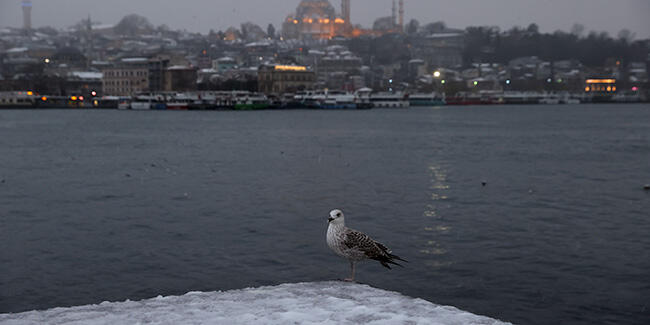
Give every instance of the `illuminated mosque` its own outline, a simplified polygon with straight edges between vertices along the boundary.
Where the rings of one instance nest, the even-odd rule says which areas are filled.
[[[397,15],[397,8],[395,0],[393,0],[393,11],[391,17],[387,17],[392,23],[390,27],[382,30],[369,30],[363,29],[353,26],[350,18],[351,14],[350,5],[351,0],[342,0],[341,7],[341,14],[337,14],[335,9],[328,0],[302,0],[298,6],[295,13],[287,16],[282,25],[283,37],[291,39],[330,39],[335,36],[354,37],[371,34],[375,35],[391,32],[399,32],[403,31],[404,0],[399,0],[399,19]]]

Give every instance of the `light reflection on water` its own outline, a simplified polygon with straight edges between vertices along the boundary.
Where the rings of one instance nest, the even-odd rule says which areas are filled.
[[[430,165],[428,171],[430,184],[429,188],[430,192],[430,201],[426,206],[423,216],[432,222],[423,228],[425,232],[424,237],[425,242],[422,249],[418,251],[423,255],[427,255],[425,264],[431,268],[437,270],[452,265],[452,261],[444,261],[440,259],[449,252],[440,242],[435,239],[441,234],[447,234],[451,231],[451,226],[447,225],[444,220],[444,216],[441,216],[438,211],[438,206],[440,202],[448,199],[446,192],[451,188],[447,181],[447,175],[440,165]]]

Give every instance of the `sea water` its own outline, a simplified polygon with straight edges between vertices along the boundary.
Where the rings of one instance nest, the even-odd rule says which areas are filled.
[[[404,268],[386,269],[372,261],[357,267],[358,282],[518,324],[643,324],[650,318],[650,193],[642,188],[650,181],[650,105],[577,105],[569,106],[503,106],[414,108],[403,110],[332,111],[297,110],[242,112],[155,112],[87,110],[0,110],[0,313],[184,294],[191,291],[215,291],[284,283],[328,281],[348,276],[349,264],[331,252],[324,241],[329,210],[343,209],[348,225],[369,234],[409,261]]]

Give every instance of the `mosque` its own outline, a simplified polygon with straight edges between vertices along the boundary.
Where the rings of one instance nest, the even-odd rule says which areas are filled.
[[[282,28],[283,37],[290,39],[312,39],[316,40],[321,39],[330,39],[335,36],[356,37],[363,35],[402,32],[404,24],[404,0],[399,0],[399,18],[397,14],[396,0],[393,0],[393,7],[392,16],[378,19],[384,21],[388,21],[390,26],[386,26],[378,31],[377,29],[369,30],[356,27],[352,24],[350,17],[351,15],[351,0],[342,0],[340,14],[337,13],[334,7],[328,0],[302,0],[297,7],[295,14],[289,14],[283,23]]]

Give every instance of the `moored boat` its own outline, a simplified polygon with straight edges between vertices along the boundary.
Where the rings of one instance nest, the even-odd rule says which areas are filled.
[[[400,92],[381,92],[377,93],[370,94],[370,100],[374,108],[408,108],[410,105],[409,99],[407,94]]]

